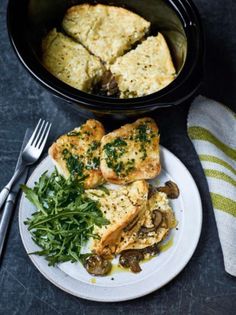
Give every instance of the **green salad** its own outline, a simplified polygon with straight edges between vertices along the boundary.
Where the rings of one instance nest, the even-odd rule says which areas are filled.
[[[49,264],[53,266],[58,263],[69,261],[73,262],[82,261],[91,254],[81,254],[81,249],[91,237],[95,238],[98,237],[94,232],[94,226],[101,226],[110,223],[103,216],[99,204],[86,196],[83,186],[83,179],[72,176],[67,179],[63,178],[55,169],[50,176],[45,172],[35,184],[34,188],[30,188],[22,184],[22,189],[25,194],[27,199],[36,206],[36,211],[25,222],[32,236],[33,240],[42,250],[29,254],[34,254],[43,255],[48,260]]]

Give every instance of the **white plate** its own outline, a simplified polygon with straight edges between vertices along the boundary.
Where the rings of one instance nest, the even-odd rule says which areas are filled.
[[[49,267],[46,260],[43,257],[35,255],[28,255],[39,271],[51,282],[66,292],[85,299],[106,302],[111,302],[128,300],[140,297],[160,288],[174,278],[186,265],[193,254],[198,242],[201,233],[202,217],[202,212],[201,201],[198,190],[194,181],[189,172],[179,159],[166,149],[161,146],[161,154],[162,172],[154,182],[161,184],[168,180],[172,180],[177,183],[180,190],[180,195],[178,199],[169,201],[174,210],[178,223],[177,229],[172,229],[167,241],[173,240],[173,245],[167,250],[162,252],[156,257],[141,265],[143,271],[138,274],[134,274],[130,272],[121,272],[117,270],[110,275],[105,277],[96,277],[96,281],[92,276],[87,273],[80,263],[63,263],[56,267]],[[34,206],[22,195],[19,211],[19,224],[22,241],[27,252],[32,252],[39,249],[37,245],[32,241],[31,236],[24,222],[35,210]],[[28,181],[27,185],[32,187],[39,178],[41,174],[47,170],[51,172],[54,167],[49,157],[47,157],[36,168]]]

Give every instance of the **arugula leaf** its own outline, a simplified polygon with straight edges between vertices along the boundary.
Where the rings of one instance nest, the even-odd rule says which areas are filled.
[[[93,231],[95,226],[101,226],[110,223],[103,215],[100,209],[99,203],[87,197],[84,191],[83,184],[83,179],[72,176],[67,179],[63,178],[56,170],[50,176],[45,172],[35,184],[34,188],[30,188],[25,185],[20,186],[28,199],[36,207],[37,211],[29,218],[25,222],[32,236],[33,241],[43,249],[30,254],[35,254],[44,256],[48,260],[48,264],[53,266],[58,263],[68,261],[75,262],[79,260],[83,262],[85,255],[80,253],[83,246],[90,237],[99,238]]]
[[[25,194],[27,199],[36,206],[37,210],[41,211],[46,215],[48,214],[44,211],[43,207],[40,202],[38,198],[38,196],[33,189],[30,188],[25,185],[23,185],[22,183],[21,188]]]

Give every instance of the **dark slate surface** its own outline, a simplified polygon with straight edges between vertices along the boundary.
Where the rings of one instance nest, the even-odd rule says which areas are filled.
[[[135,300],[126,302],[109,304],[86,301],[69,295],[55,287],[40,274],[32,264],[26,254],[20,239],[16,214],[13,220],[5,253],[0,270],[0,314],[91,314],[209,314],[236,314],[236,279],[225,273],[215,222],[204,176],[200,165],[191,144],[186,135],[186,117],[188,108],[188,104],[181,108],[164,111],[154,115],[160,126],[162,137],[162,143],[182,160],[194,177],[202,196],[204,221],[200,242],[192,259],[183,271],[170,283],[163,288],[145,297]],[[0,9],[0,40],[1,46],[0,63],[0,149],[0,188],[5,184],[13,172],[26,127],[32,128],[40,117],[48,119],[54,123],[50,141],[61,133],[78,125],[85,119],[67,107],[62,100],[53,97],[32,79],[17,59],[9,43],[5,21],[6,1],[4,0]],[[213,0],[195,0],[201,14],[205,30],[207,46],[206,63],[206,77],[204,91],[206,95],[224,103],[235,110],[236,102],[236,4],[234,0],[217,1]]]

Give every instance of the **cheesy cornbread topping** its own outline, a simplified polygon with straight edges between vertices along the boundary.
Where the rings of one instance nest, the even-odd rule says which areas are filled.
[[[117,57],[122,55],[131,48],[133,44],[142,39],[149,30],[150,23],[140,16],[124,8],[99,4],[95,5],[85,4],[74,6],[68,9],[62,23],[62,25],[66,33],[77,41],[81,43],[93,54],[99,57],[103,62],[112,63]]]
[[[156,37],[152,36],[149,37],[136,47],[137,48],[116,59],[115,63],[111,65],[110,69],[114,76],[118,85],[120,92],[120,97],[124,98],[141,97],[158,91],[166,86],[174,80],[176,75],[175,69],[171,57],[169,49],[163,36],[160,32]]]
[[[124,98],[131,98],[144,96],[158,91],[172,82],[176,78],[176,73],[168,46],[163,35],[159,32],[157,36],[151,36],[147,37],[150,30],[150,23],[140,16],[124,8],[100,4],[93,5],[89,4],[82,4],[73,6],[67,10],[62,22],[62,28],[65,33],[57,32],[56,29],[51,30],[42,42],[42,62],[45,67],[50,72],[59,79],[71,86],[82,91],[99,95]]]
[[[105,71],[105,68],[98,57],[90,54],[81,44],[74,41],[70,38],[59,32],[54,29],[42,40],[42,62],[46,69],[56,77],[62,81],[77,89],[87,92],[91,92],[95,84],[100,81],[102,76]]]

